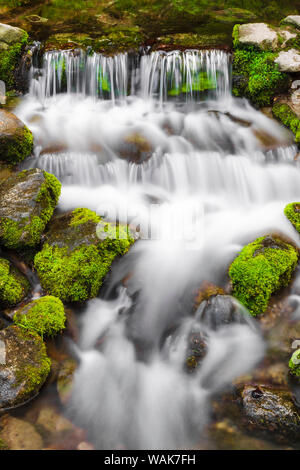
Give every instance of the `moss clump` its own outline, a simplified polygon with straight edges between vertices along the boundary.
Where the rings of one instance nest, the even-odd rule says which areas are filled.
[[[0,259],[0,303],[2,307],[6,307],[13,306],[20,302],[27,294],[30,287],[29,283],[26,278],[22,274],[12,267],[8,260],[4,259]]]
[[[259,238],[243,248],[238,256],[231,265],[229,269],[229,275],[233,284],[233,294],[249,311],[251,315],[255,316],[261,314],[266,310],[270,298],[272,294],[281,288],[287,286],[291,279],[292,274],[297,264],[298,258],[297,250],[291,245],[273,237],[268,236]]]
[[[50,219],[57,204],[60,194],[61,188],[61,184],[54,175],[48,173],[43,170],[44,181],[41,185],[38,193],[34,199],[36,206],[30,216],[25,218],[17,216],[8,217],[4,216],[0,217],[0,235],[2,243],[8,248],[13,249],[20,249],[24,247],[35,247],[40,241],[41,235]],[[17,177],[19,181],[30,179],[30,171],[34,172],[40,170],[25,170],[19,173]],[[12,178],[12,185],[19,182]],[[27,203],[32,205],[31,200]],[[9,180],[3,185],[8,184]],[[6,186],[3,187],[5,191]]]
[[[0,65],[1,63],[0,72],[0,80],[3,80],[5,82],[7,89],[13,89],[15,85],[15,71],[21,58],[22,52],[24,48],[28,41],[28,35],[24,30],[23,36],[20,41],[10,46],[6,49],[0,51]]]
[[[0,438],[0,450],[9,450],[9,447],[4,440]]]
[[[253,47],[248,47],[240,48],[236,34],[239,29],[234,29],[233,38],[236,49],[234,53],[233,62],[233,80],[234,84],[232,93],[236,96],[244,96],[251,100],[252,103],[258,106],[267,106],[271,104],[273,99],[276,94],[285,91],[289,83],[289,79],[287,74],[280,72],[278,64],[274,63],[277,54],[270,52],[265,52],[257,50]]]
[[[295,376],[299,378],[300,378],[300,348],[293,353],[293,354],[289,362],[289,365],[290,373]]]
[[[47,356],[46,347],[38,334],[16,326],[12,327],[21,344],[25,341],[31,349],[31,354],[29,359],[24,362],[23,367],[18,369],[15,374],[16,378],[15,386],[17,387],[26,382],[22,395],[19,400],[24,401],[32,396],[32,394],[38,391],[45,381],[50,372],[51,362],[50,358]]]
[[[130,237],[126,226],[116,226],[103,222],[97,214],[86,209],[77,209],[70,215],[68,224],[60,234],[54,230],[52,242],[50,236],[50,243],[46,242],[43,247],[42,251],[36,254],[34,261],[42,286],[49,293],[59,298],[63,301],[84,301],[97,295],[104,277],[108,272],[113,261],[117,257],[125,254],[134,240]],[[66,240],[60,239],[65,234]]]
[[[93,222],[97,223],[100,222],[101,218],[93,211],[88,209],[82,208],[77,208],[79,209],[75,209],[72,213],[72,218],[70,224],[72,226],[76,226],[87,223],[88,222]]]
[[[295,136],[295,142],[299,144],[300,142],[300,121],[298,117],[292,110],[288,104],[279,102],[274,104],[272,111],[275,117],[280,120],[283,124],[293,132]]]
[[[53,337],[54,336],[65,328],[65,320],[66,320],[63,303],[58,298],[51,296],[45,296],[32,302],[24,307],[15,314],[14,319],[15,324],[26,329],[37,333],[41,336]]]
[[[1,150],[0,155],[1,160],[13,165],[18,164],[31,154],[33,150],[33,136],[30,130],[25,126],[18,128],[12,137],[8,139],[6,135],[0,137]]]
[[[300,233],[300,202],[294,202],[296,203],[291,203],[286,206],[284,210],[284,213],[289,220],[293,225],[298,232]]]

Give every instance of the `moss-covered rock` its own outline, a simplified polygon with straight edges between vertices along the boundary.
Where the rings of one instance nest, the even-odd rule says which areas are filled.
[[[29,283],[24,275],[22,274],[14,267],[11,264],[7,259],[0,258],[0,307],[4,308],[13,306],[21,302],[28,293],[30,287]]]
[[[250,46],[246,48],[241,48],[239,44],[236,44],[233,59],[233,94],[238,97],[247,97],[255,106],[266,106],[271,105],[276,94],[286,91],[289,85],[290,80],[287,74],[280,72],[279,67],[275,62],[277,55],[276,53],[257,50]]]
[[[53,218],[45,235],[45,241],[42,251],[36,254],[34,261],[42,286],[47,292],[59,298],[63,301],[84,301],[97,295],[103,279],[108,272],[113,261],[118,256],[125,255],[133,241],[126,226],[116,226],[102,221],[96,213],[87,209],[77,209],[71,212]]]
[[[5,24],[0,23],[0,80],[3,80],[5,82],[7,89],[12,89],[15,85],[15,71],[19,64],[21,57],[23,51],[28,41],[28,34],[24,30]]]
[[[60,193],[61,185],[55,176],[39,169],[33,169],[20,172],[10,177],[0,185],[0,243],[8,248],[19,249],[26,247],[33,247],[39,243],[46,225],[50,219],[57,204]]]
[[[15,324],[28,330],[38,333],[42,338],[46,336],[51,337],[62,331],[65,327],[65,322],[66,320],[63,303],[58,298],[51,296],[46,296],[35,300],[16,312],[13,319],[14,319]]]
[[[249,311],[254,316],[261,314],[266,310],[271,295],[283,287],[288,285],[298,260],[298,252],[293,246],[276,237],[270,236],[261,237],[243,248],[238,257],[234,260],[229,269],[229,275],[232,281],[233,287],[233,294]]]
[[[296,203],[291,203],[286,206],[284,210],[284,213],[289,220],[293,225],[298,232],[300,233],[300,202],[294,202]]]
[[[296,113],[292,110],[288,103],[277,101],[273,106],[272,111],[275,117],[280,121],[288,128],[292,131],[295,137],[295,142],[300,144],[300,120]]]
[[[300,348],[293,353],[293,354],[289,362],[289,366],[290,372],[292,375],[298,377],[300,380]]]
[[[46,348],[40,336],[35,333],[29,332],[25,329],[17,326],[12,326],[0,331],[0,342],[2,350],[0,368],[0,409],[4,409],[19,406],[34,397],[39,391],[46,379],[50,371],[50,360],[46,353]]]
[[[0,160],[10,164],[17,164],[22,161],[32,153],[33,147],[33,137],[31,132],[24,123],[13,114],[6,110],[0,109]]]

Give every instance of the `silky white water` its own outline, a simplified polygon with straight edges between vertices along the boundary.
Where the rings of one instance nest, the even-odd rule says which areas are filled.
[[[98,298],[90,301],[80,318],[80,338],[76,350],[80,361],[68,410],[75,421],[88,429],[90,439],[98,449],[166,449],[196,446],[209,419],[211,394],[228,387],[233,379],[254,367],[264,355],[265,344],[253,319],[241,324],[235,323],[215,331],[207,330],[208,352],[196,373],[188,374],[184,368],[189,332],[203,330],[200,320],[192,312],[192,292],[206,280],[224,287],[229,265],[243,245],[262,235],[281,232],[298,243],[295,233],[282,212],[286,203],[300,200],[300,178],[299,165],[295,158],[297,151],[287,131],[242,100],[231,98],[230,56],[221,51],[175,53],[158,52],[132,57],[123,54],[110,59],[97,54],[88,56],[81,52],[54,52],[45,54],[42,70],[33,66],[30,91],[16,113],[33,131],[35,139],[35,156],[25,162],[25,167],[39,167],[55,174],[63,184],[59,207],[62,211],[84,206],[108,217],[131,223],[140,238],[127,255],[116,263]],[[136,160],[130,161],[131,152],[135,152]]]

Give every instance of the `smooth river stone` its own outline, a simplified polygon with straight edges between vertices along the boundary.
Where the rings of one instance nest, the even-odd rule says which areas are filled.
[[[278,57],[275,61],[279,66],[280,71],[285,72],[287,72],[291,73],[300,72],[300,56],[299,52],[295,49],[291,49],[288,51],[281,51]]]

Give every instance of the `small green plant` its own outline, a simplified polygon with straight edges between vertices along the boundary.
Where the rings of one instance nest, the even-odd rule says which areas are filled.
[[[300,378],[300,348],[293,353],[293,354],[289,362],[289,365],[290,373],[295,376],[299,378]]]

